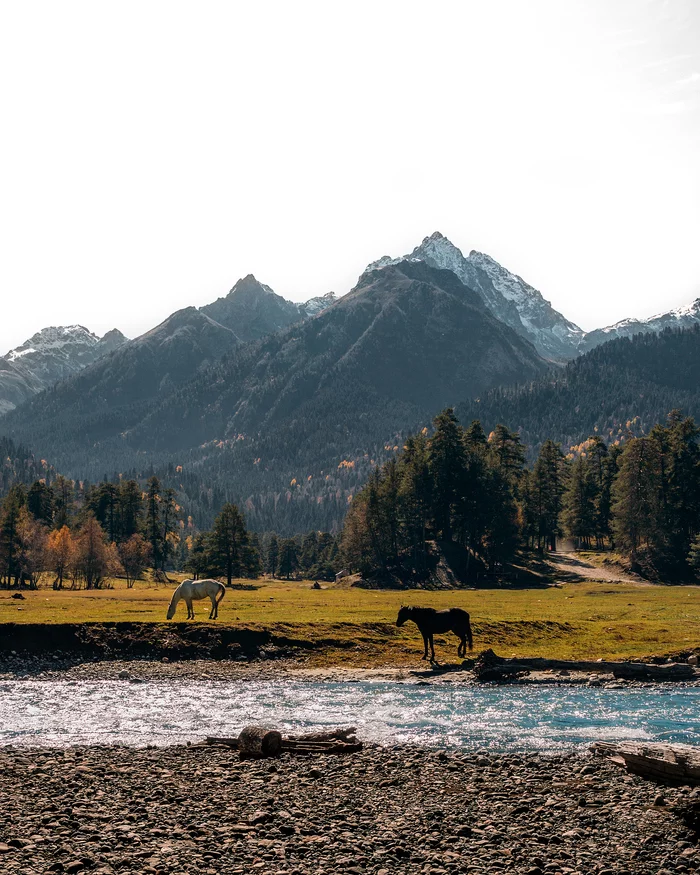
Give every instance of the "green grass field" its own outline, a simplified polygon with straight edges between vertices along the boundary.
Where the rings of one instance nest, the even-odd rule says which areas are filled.
[[[658,586],[585,582],[530,589],[491,589],[426,592],[375,591],[352,588],[313,589],[311,582],[260,581],[257,590],[228,590],[216,622],[270,630],[321,645],[311,659],[318,664],[340,662],[352,665],[402,664],[413,661],[422,646],[418,631],[411,623],[399,631],[393,626],[400,604],[419,604],[441,608],[457,605],[471,612],[475,652],[490,647],[502,655],[549,656],[559,658],[624,658],[663,654],[700,646],[700,586]],[[150,622],[166,622],[165,615],[173,585],[139,583],[130,591],[122,580],[111,581],[113,588],[56,592],[46,588],[24,593],[25,600],[14,600],[8,591],[0,591],[0,636],[3,623]],[[447,635],[439,645],[445,658],[454,658],[456,639]],[[208,622],[209,601],[196,603],[197,622]],[[185,621],[185,606],[181,602],[175,621]]]

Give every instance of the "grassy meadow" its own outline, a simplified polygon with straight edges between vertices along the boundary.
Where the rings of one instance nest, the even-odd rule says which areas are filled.
[[[431,592],[419,591],[377,591],[332,586],[316,591],[310,582],[258,581],[254,590],[228,590],[220,607],[218,623],[265,629],[317,645],[310,658],[313,664],[383,665],[411,663],[421,656],[422,642],[413,623],[399,630],[394,624],[400,604],[418,604],[440,608],[459,606],[471,612],[475,652],[490,647],[502,655],[525,655],[564,658],[632,658],[666,653],[700,646],[700,586],[656,586],[585,581],[531,589],[486,589]],[[123,580],[113,580],[107,588],[91,591],[41,589],[24,593],[24,600],[13,599],[10,592],[0,590],[0,635],[3,623],[152,622],[163,623],[173,585],[139,582],[129,590]],[[435,640],[439,659],[456,659],[456,639],[450,635]],[[209,600],[194,603],[198,622],[208,623]],[[186,608],[181,602],[174,622],[185,622]]]

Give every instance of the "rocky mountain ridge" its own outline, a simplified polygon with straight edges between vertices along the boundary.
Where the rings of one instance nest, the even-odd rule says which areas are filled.
[[[100,337],[81,325],[65,326],[50,326],[39,331],[26,341],[0,358],[0,414],[9,411],[37,393],[74,374],[126,343],[128,339],[116,328]]]
[[[586,332],[555,310],[539,291],[501,265],[489,255],[473,250],[465,257],[459,248],[439,232],[434,232],[409,254],[395,258],[385,256],[369,264],[365,271],[380,269],[406,261],[423,261],[432,266],[450,270],[467,285],[478,292],[485,304],[496,317],[530,340],[543,357],[556,363],[564,363],[615,337],[631,337],[639,333],[657,333],[667,328],[687,328],[700,323],[700,298],[685,306],[645,319],[628,318],[612,325]]]
[[[584,337],[581,347],[581,351],[586,351],[612,339],[620,337],[631,337],[637,334],[659,333],[667,328],[690,328],[700,323],[700,297],[691,303],[645,319],[628,318],[606,327],[588,332]]]
[[[578,346],[584,334],[583,330],[569,321],[546,301],[540,292],[487,255],[473,249],[467,257],[452,242],[438,231],[427,237],[408,255],[397,258],[386,256],[370,264],[366,270],[380,269],[406,261],[423,261],[431,266],[449,270],[468,286],[476,291],[492,314],[532,342],[542,356],[556,362],[566,361],[578,354]]]

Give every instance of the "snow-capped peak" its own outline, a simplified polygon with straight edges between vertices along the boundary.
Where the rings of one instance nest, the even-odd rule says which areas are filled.
[[[399,258],[383,257],[369,265],[367,270],[376,270],[405,261],[423,261],[430,266],[451,271],[464,283],[479,294],[487,307],[496,317],[529,339],[544,357],[561,361],[576,356],[578,342],[583,333],[580,328],[567,320],[546,301],[539,291],[505,268],[488,255],[474,250],[466,258],[459,248],[440,232],[436,231],[424,239],[410,254]]]
[[[50,350],[59,350],[67,345],[82,345],[88,347],[95,346],[99,341],[99,337],[81,325],[71,325],[67,326],[49,326],[39,331],[23,344],[9,352],[5,357],[9,361],[15,361],[29,354],[39,352],[46,352]]]

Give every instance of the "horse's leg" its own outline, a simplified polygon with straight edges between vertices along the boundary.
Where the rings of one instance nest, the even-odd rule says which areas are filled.
[[[193,607],[192,599],[191,598],[187,599],[186,598],[186,602],[188,613],[188,619],[194,619],[195,617]]]
[[[458,646],[457,652],[458,654],[458,658],[464,658],[466,655],[466,637],[464,633],[460,633],[459,638],[460,636],[460,642]]]
[[[216,618],[216,610],[217,604],[216,606],[215,596],[210,596],[211,603],[212,605],[209,617],[210,620]]]
[[[424,654],[422,658],[422,660],[426,660],[428,657],[428,633],[424,632],[422,633],[424,644]]]
[[[430,658],[431,663],[436,663],[434,645],[433,633],[429,633],[429,640],[431,651],[431,660]]]

